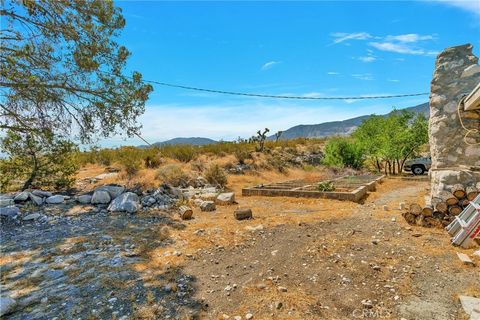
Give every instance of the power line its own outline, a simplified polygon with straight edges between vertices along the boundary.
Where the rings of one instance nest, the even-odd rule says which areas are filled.
[[[142,80],[142,82],[156,84],[161,86],[177,88],[205,92],[232,95],[254,97],[284,99],[312,100],[355,100],[378,99],[384,99],[395,98],[408,97],[429,95],[429,93],[414,93],[408,94],[388,95],[366,96],[357,96],[335,97],[321,97],[297,96],[277,95],[263,94],[251,93],[228,91],[195,87],[190,86],[180,85],[157,81],[151,80]]]

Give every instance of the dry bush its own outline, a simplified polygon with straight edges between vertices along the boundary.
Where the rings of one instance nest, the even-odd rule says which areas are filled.
[[[186,187],[188,181],[190,177],[185,173],[179,165],[174,164],[170,164],[163,167],[158,170],[156,178],[164,182],[176,187]]]
[[[191,162],[190,166],[192,171],[195,171],[200,173],[204,171],[206,167],[205,164],[204,160],[200,159],[196,159],[195,161]]]
[[[204,175],[205,179],[211,184],[215,186],[224,187],[225,187],[228,181],[227,176],[223,168],[221,167],[217,164],[212,164],[205,170]]]
[[[287,163],[278,155],[274,155],[267,158],[267,165],[281,173],[287,173]]]

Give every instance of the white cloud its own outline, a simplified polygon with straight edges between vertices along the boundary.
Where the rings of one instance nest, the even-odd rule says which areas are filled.
[[[467,11],[474,14],[478,16],[480,16],[480,1],[474,0],[439,0],[435,1],[429,1],[427,2],[434,3],[440,3],[451,6],[456,7],[465,11]]]
[[[368,81],[374,80],[373,75],[369,73],[366,73],[362,74],[352,74],[352,77],[359,80]]]
[[[384,42],[371,42],[368,44],[379,50],[384,51],[399,53],[403,54],[422,55],[426,54],[425,50],[420,48],[414,48],[404,43]]]
[[[270,69],[274,66],[280,63],[281,62],[275,61],[268,61],[270,62],[266,62],[261,68],[261,70],[266,70]]]
[[[340,75],[340,73],[339,72],[335,72],[331,71],[326,73],[329,75]]]
[[[358,58],[358,60],[363,61],[361,62],[366,62],[366,63],[375,61],[376,59],[376,57],[372,55],[367,55],[369,56],[363,56]]]
[[[387,81],[392,82],[400,82],[400,80],[394,79],[387,79]]]
[[[330,35],[334,38],[333,43],[336,44],[341,43],[345,41],[352,40],[366,40],[371,38],[373,37],[369,34],[365,32],[349,33],[340,33],[336,32],[338,33],[333,33]]]
[[[432,40],[435,38],[431,35],[408,34],[403,34],[401,35],[389,35],[384,39],[389,42],[394,41],[396,41],[404,43],[414,43],[419,41]]]

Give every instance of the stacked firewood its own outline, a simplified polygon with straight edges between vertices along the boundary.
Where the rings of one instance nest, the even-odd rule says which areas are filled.
[[[457,215],[461,213],[466,206],[480,193],[480,182],[475,185],[471,185],[465,186],[461,184],[457,184],[452,187],[450,191],[443,191],[439,196],[432,199],[430,205],[423,207],[415,203],[409,205],[406,212],[402,213],[403,216],[408,223],[418,225],[425,227],[444,227],[454,220]]]

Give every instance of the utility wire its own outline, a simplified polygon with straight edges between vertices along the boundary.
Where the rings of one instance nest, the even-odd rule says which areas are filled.
[[[319,97],[297,96],[278,95],[262,94],[239,92],[210,89],[189,86],[173,84],[169,83],[151,80],[142,80],[142,82],[155,84],[161,86],[177,88],[205,92],[232,95],[254,97],[284,99],[312,100],[355,100],[378,99],[383,99],[396,98],[429,95],[429,93],[416,93],[408,94],[388,95],[366,96],[356,96],[334,97]]]

